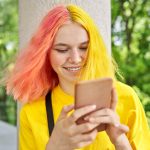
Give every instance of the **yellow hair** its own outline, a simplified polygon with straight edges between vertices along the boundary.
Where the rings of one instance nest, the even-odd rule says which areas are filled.
[[[67,8],[70,13],[71,20],[80,24],[85,28],[88,33],[89,37],[88,54],[86,62],[86,66],[81,73],[81,80],[86,80],[95,79],[103,77],[110,77],[113,79],[115,79],[115,68],[111,60],[111,56],[109,55],[108,55],[106,47],[102,38],[99,32],[97,27],[89,15],[84,11],[80,8],[74,5],[68,5]]]

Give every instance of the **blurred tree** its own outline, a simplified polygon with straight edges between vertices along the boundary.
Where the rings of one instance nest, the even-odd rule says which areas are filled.
[[[0,76],[1,80],[2,78],[7,75],[5,73],[11,69],[13,65],[13,63],[12,63],[18,46],[18,19],[17,0],[0,0],[0,11],[1,9],[0,18],[0,61]],[[0,89],[0,119],[8,122],[12,124],[16,124],[16,106],[17,106],[15,102],[11,99],[13,98],[7,96],[4,87],[1,86]]]
[[[150,63],[150,18],[149,20],[150,15],[150,11],[149,7],[150,5],[150,1],[146,0],[112,0],[112,49],[114,57],[119,66],[120,70],[122,73],[124,77],[124,82],[125,82],[130,85],[135,89],[139,96],[142,102],[146,112],[146,114],[150,119]]]

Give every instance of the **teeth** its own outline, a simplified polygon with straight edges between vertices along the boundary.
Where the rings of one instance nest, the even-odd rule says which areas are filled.
[[[78,68],[65,68],[68,70],[72,71],[76,71],[81,69],[81,67],[76,67]]]

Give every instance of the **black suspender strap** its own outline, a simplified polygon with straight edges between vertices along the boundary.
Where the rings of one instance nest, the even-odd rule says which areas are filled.
[[[53,130],[54,126],[54,121],[53,114],[52,103],[51,96],[51,92],[49,91],[46,96],[46,105],[47,119],[48,123],[49,135],[50,136]]]

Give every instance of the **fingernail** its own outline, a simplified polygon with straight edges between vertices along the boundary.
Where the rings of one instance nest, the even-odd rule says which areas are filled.
[[[90,122],[94,122],[96,120],[93,118],[89,118],[89,120]]]
[[[119,127],[119,123],[115,123],[114,125],[115,127]]]
[[[128,133],[129,130],[129,127],[125,125],[125,127]]]
[[[96,105],[92,105],[91,108],[94,109],[96,108]]]

